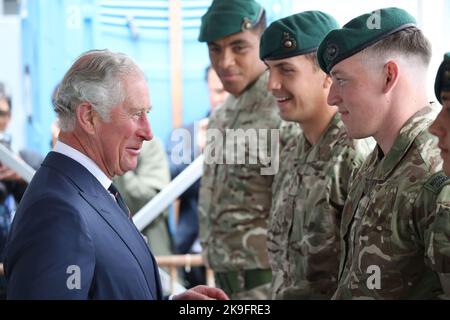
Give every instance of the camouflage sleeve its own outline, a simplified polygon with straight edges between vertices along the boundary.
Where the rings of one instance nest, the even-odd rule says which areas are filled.
[[[209,218],[208,214],[211,203],[212,195],[212,188],[214,180],[214,166],[211,164],[203,163],[203,174],[200,183],[198,202],[199,233],[199,237],[200,243],[202,247],[202,254],[204,263],[208,268],[210,265],[207,256],[208,239],[211,231]],[[224,110],[216,110],[211,115],[208,123],[207,130],[217,127],[220,116],[218,115]]]
[[[423,201],[425,207],[430,206],[428,214],[424,214],[422,221],[424,233],[425,260],[432,270],[439,274],[441,284],[447,298],[450,298],[450,182],[449,178],[441,172],[432,176],[426,183]]]
[[[437,198],[436,205],[436,215],[430,232],[429,241],[427,244],[427,256],[429,256],[432,268],[439,274],[442,287],[447,298],[450,298],[450,180],[446,180]]]

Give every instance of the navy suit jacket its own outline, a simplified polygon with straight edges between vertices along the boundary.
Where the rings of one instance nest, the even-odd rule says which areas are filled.
[[[86,168],[71,158],[55,152],[50,152],[35,175],[23,197],[15,216],[6,247],[5,271],[7,280],[7,299],[163,299],[159,275],[155,260],[141,234],[120,208],[110,194]]]

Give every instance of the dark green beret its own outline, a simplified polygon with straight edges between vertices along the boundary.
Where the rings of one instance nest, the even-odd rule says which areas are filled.
[[[441,64],[438,70],[435,82],[435,93],[438,101],[442,104],[441,97],[442,90],[443,91],[450,91],[450,52],[446,52],[448,53],[444,54],[444,59]]]
[[[393,8],[385,8],[359,16],[351,20],[340,29],[331,31],[324,39],[321,43],[317,52],[319,64],[322,70],[329,73],[334,66],[341,61],[350,57],[364,49],[393,34],[406,28],[416,26],[416,20],[409,13],[402,9],[391,7]]]
[[[261,38],[260,47],[260,56],[261,60],[272,60],[288,58],[294,56],[310,53],[316,51],[320,43],[330,30],[339,28],[339,25],[333,17],[325,13],[318,11],[307,11],[289,16],[274,22],[265,30]]]
[[[253,0],[214,0],[209,8],[201,20],[200,34],[198,40],[201,42],[211,42],[236,33],[251,29],[259,22],[263,14],[264,10],[260,4]]]

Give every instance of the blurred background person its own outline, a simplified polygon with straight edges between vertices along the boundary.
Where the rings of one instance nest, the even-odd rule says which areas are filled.
[[[3,255],[4,248],[16,208],[26,190],[27,184],[18,174],[0,162],[0,263],[3,263],[4,258]],[[3,83],[0,83],[0,143],[7,148],[11,150],[12,136],[7,133],[8,126],[11,120],[11,114],[12,107],[11,100],[6,94]],[[19,156],[28,164],[36,170],[42,161],[42,156],[31,150],[24,149],[19,151]],[[5,281],[4,276],[0,274],[0,299],[4,299],[6,294]]]

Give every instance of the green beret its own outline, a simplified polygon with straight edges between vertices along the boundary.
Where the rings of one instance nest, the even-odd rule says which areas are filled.
[[[260,4],[253,0],[214,0],[213,2],[201,20],[200,34],[198,40],[201,42],[211,42],[236,33],[251,29],[259,22],[263,14],[264,10]]]
[[[318,11],[306,11],[301,13],[295,14],[273,22],[264,32],[261,38],[260,47],[260,59],[274,60],[288,58],[294,56],[315,52],[323,38],[326,36],[329,31],[339,28],[339,25],[333,17],[325,13]]]
[[[380,9],[357,17],[351,20],[340,29],[331,31],[323,40],[320,45],[317,52],[319,64],[322,70],[329,73],[334,66],[341,61],[348,58],[379,41],[384,39],[393,34],[406,28],[416,26],[416,20],[409,13],[402,9],[392,7]]]
[[[448,52],[444,55],[444,59],[441,64],[438,70],[435,82],[435,92],[437,100],[442,104],[441,97],[442,90],[443,91],[450,91],[450,52]]]

